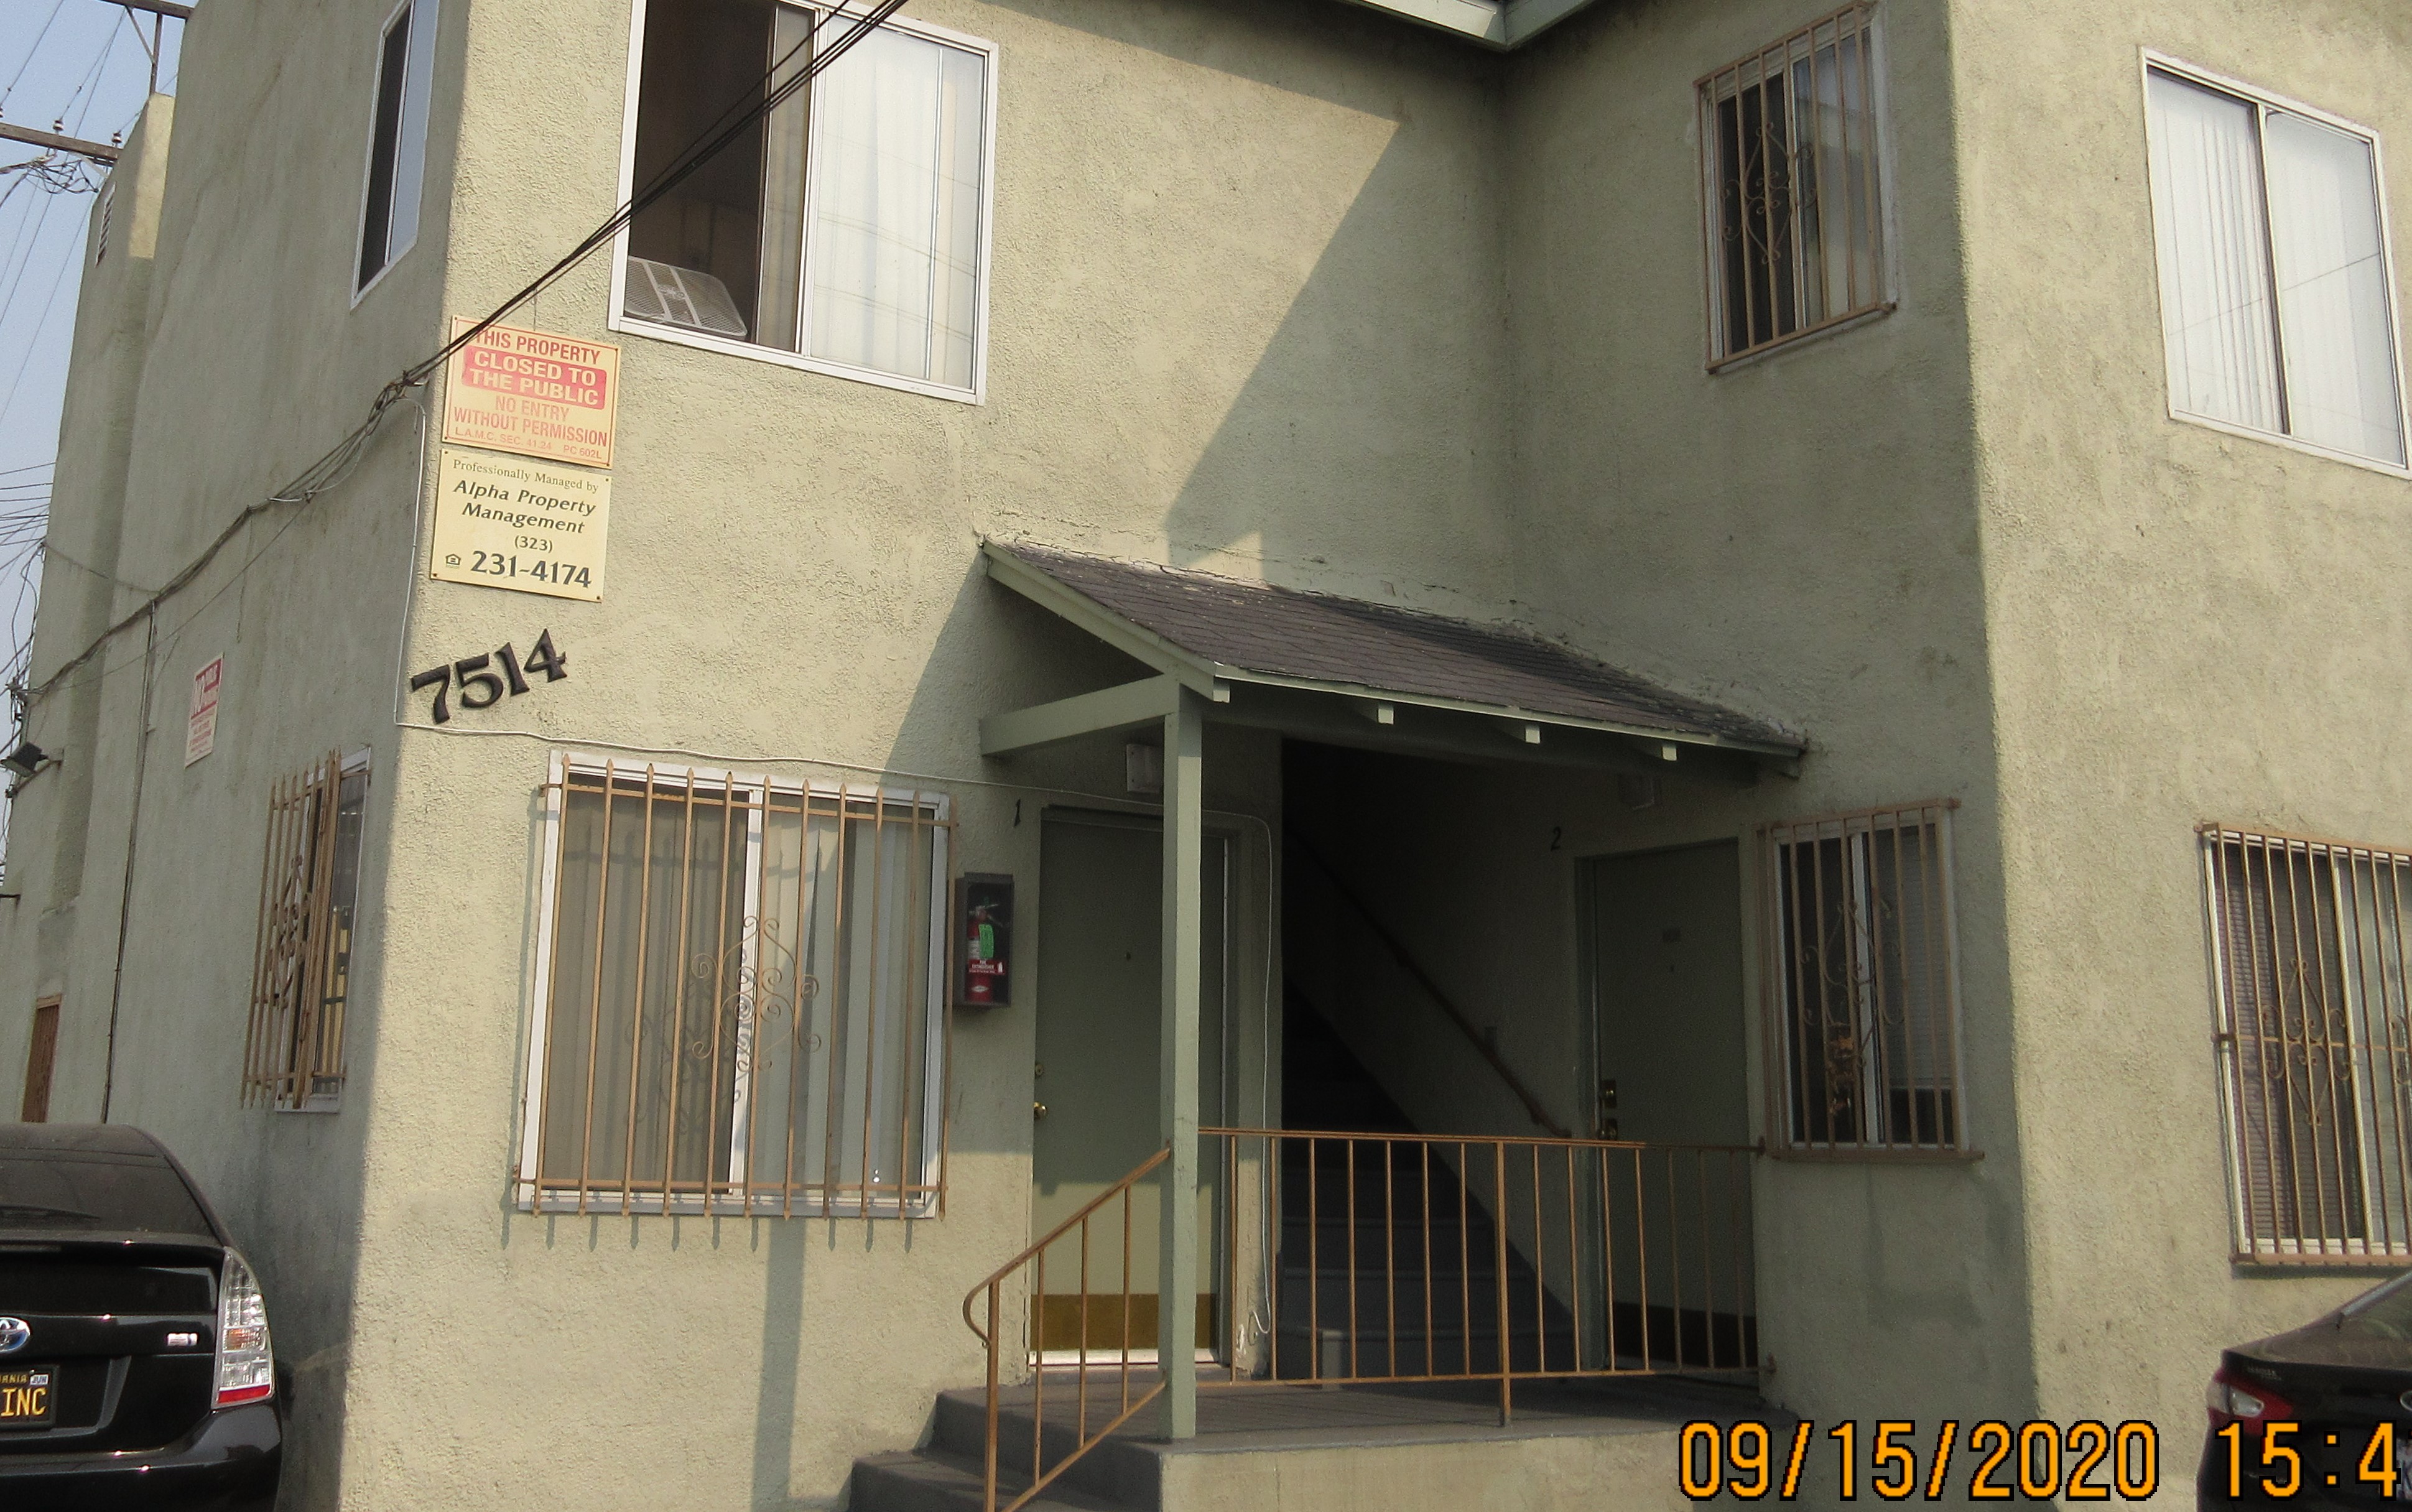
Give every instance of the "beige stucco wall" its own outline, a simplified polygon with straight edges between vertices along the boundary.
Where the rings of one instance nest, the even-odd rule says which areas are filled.
[[[1810,18],[1775,1],[1604,0],[1508,60],[1353,8],[1257,1],[917,0],[911,13],[999,46],[996,213],[986,403],[964,405],[609,330],[600,257],[514,320],[625,348],[609,598],[591,605],[426,581],[413,506],[428,445],[400,410],[356,474],[304,512],[267,515],[161,620],[111,1115],[156,1128],[195,1166],[270,1277],[282,1352],[302,1367],[293,1505],[827,1505],[855,1454],[914,1443],[936,1389],[977,1378],[958,1299],[1024,1240],[1032,1002],[956,1026],[949,1215],[934,1224],[529,1217],[507,1201],[531,1006],[539,784],[552,748],[935,784],[958,801],[957,869],[1013,872],[1035,941],[1039,805],[1124,800],[1117,741],[1000,767],[976,756],[977,715],[1114,682],[1132,668],[974,573],[977,539],[1018,536],[1527,623],[1811,736],[1800,780],[1686,764],[1637,813],[1599,776],[1516,768],[1408,785],[1450,860],[1375,878],[1437,974],[1502,1006],[1501,1047],[1570,1123],[1586,1113],[1575,879],[1582,857],[1729,837],[1782,815],[1952,797],[1973,1164],[1759,1166],[1758,1227],[1771,1396],[1808,1416],[2153,1417],[2176,1487],[2212,1350],[2306,1316],[2356,1284],[2230,1271],[2192,824],[2215,815],[2404,844],[2389,750],[2402,480],[2169,421],[2164,410],[2136,48],[2153,45],[2397,133],[2387,64],[2412,37],[2375,4],[2328,0],[2276,31],[2243,5],[2022,9],[1898,0],[1884,6],[1899,308],[1878,320],[1717,375],[1702,371],[1696,77]],[[103,532],[115,482],[70,482],[68,458],[127,454],[122,579],[154,584],[351,425],[381,381],[518,286],[608,213],[616,195],[628,32],[624,0],[446,0],[420,243],[356,311],[346,298],[375,28],[385,5],[267,2],[196,19],[143,315],[90,277],[62,459],[61,529]],[[0,944],[0,1054],[21,1046],[33,996],[66,991],[56,1117],[96,1117],[142,683],[138,631],[81,716],[46,701],[28,732],[69,756],[21,800]],[[237,1110],[266,788],[334,746],[375,759],[350,1089],[332,1118]],[[396,677],[545,629],[571,656],[571,679],[438,731],[396,727]],[[1215,732],[1209,804],[1278,827],[1283,796],[1270,740]],[[178,740],[191,671],[223,651],[229,668],[218,753],[184,769]],[[37,673],[83,642],[54,565]],[[1512,1130],[1493,1088],[1456,1111]]]
[[[116,636],[85,668],[34,703],[27,734],[64,757],[20,798],[9,871],[28,894],[0,923],[7,1007],[0,1026],[14,1076],[35,992],[64,994],[52,1119],[131,1122],[158,1133],[193,1170],[264,1276],[281,1359],[297,1373],[288,1481],[301,1504],[330,1505],[335,1475],[327,1431],[341,1410],[364,1119],[289,1116],[240,1107],[240,1079],[270,785],[338,749],[373,753],[367,852],[381,857],[393,782],[390,691],[419,458],[411,406],[394,409],[349,475],[306,507],[276,506],[252,520],[156,616]],[[119,580],[109,596],[82,602],[54,558],[33,667],[42,680],[360,422],[377,389],[422,347],[442,265],[428,236],[355,311],[349,297],[380,4],[308,5],[265,0],[197,16],[185,40],[172,154],[154,160],[169,110],[157,104],[118,175],[110,254],[85,277],[63,432],[53,538]],[[182,758],[192,674],[220,654],[226,667],[216,751],[189,767]],[[354,991],[374,1016],[385,886],[375,868],[364,878]]]
[[[2412,482],[2169,418],[2146,154],[2140,50],[2150,48],[2362,123],[2379,133],[2400,243],[2412,109],[2400,84],[2412,22],[2401,6],[2333,0],[2289,7],[2149,2],[2125,7],[1955,6],[1956,134],[1963,160],[1982,547],[2000,754],[2006,938],[2012,970],[2039,1407],[2052,1415],[2127,1413],[2190,1426],[2216,1347],[2306,1321],[2367,1280],[2232,1270],[2196,824],[2215,819],[2398,846],[2412,843],[2412,776],[2399,759],[2412,691],[2404,658]]]
[[[624,344],[610,595],[593,606],[422,581],[405,660],[415,669],[551,627],[573,676],[495,712],[404,734],[374,1063],[359,1067],[369,1165],[344,1464],[347,1505],[510,1505],[525,1490],[530,1443],[611,1446],[552,1461],[545,1492],[596,1507],[650,1505],[667,1479],[702,1505],[823,1505],[841,1496],[853,1456],[917,1442],[938,1387],[978,1380],[981,1359],[957,1312],[963,1292],[1026,1240],[1035,962],[1012,1008],[955,1025],[949,1209],[939,1223],[531,1218],[507,1205],[530,1005],[537,797],[549,747],[699,752],[745,770],[854,777],[883,771],[945,788],[958,804],[956,868],[1016,873],[1023,948],[1038,938],[1037,813],[1048,802],[1125,802],[1119,741],[1000,768],[977,756],[976,717],[1131,675],[1127,665],[976,574],[981,535],[1290,576],[1468,607],[1500,595],[1507,552],[1495,529],[1504,362],[1493,77],[1479,57],[1343,7],[931,4],[913,14],[999,45],[996,215],[986,403],[969,406],[608,330],[604,258],[548,292],[519,322]],[[627,25],[567,0],[510,0],[466,12],[467,93],[446,310],[481,311],[609,211],[616,189]],[[1273,742],[1219,730],[1209,740],[1209,807],[1279,824]],[[1271,901],[1253,885],[1237,979],[1247,995],[1262,981]],[[431,1292],[483,1322],[464,1376],[463,1340],[422,1327]],[[540,44],[565,86],[535,110],[509,81]],[[1243,871],[1262,874],[1262,827],[1243,824]]]
[[[1628,814],[1600,790],[1534,789],[1502,833],[1544,834],[1560,823],[1575,856],[1743,837],[1747,932],[1760,938],[1754,825],[1773,817],[1952,798],[1969,1139],[1984,1158],[1967,1165],[1760,1162],[1757,1173],[1759,1276],[1772,1397],[1802,1415],[2024,1416],[2030,1406],[2017,1094],[2008,1073],[2010,985],[2001,947],[1985,624],[1974,504],[1974,452],[1957,239],[1961,195],[1951,137],[1916,124],[1951,118],[1951,37],[1942,4],[1900,0],[1882,7],[1895,310],[1880,318],[1711,374],[1704,366],[1699,144],[1693,81],[1810,21],[1816,8],[1758,1],[1713,8],[1643,3],[1594,7],[1517,59],[1509,93],[1511,307],[1514,312],[1519,594],[1540,624],[1616,660],[1806,731],[1813,749],[1797,781],[1772,776],[1752,786],[1672,776],[1657,807]],[[1571,921],[1553,930],[1546,961],[1572,960]]]

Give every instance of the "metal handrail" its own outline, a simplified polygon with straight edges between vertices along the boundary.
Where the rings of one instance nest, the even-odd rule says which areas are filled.
[[[1503,1422],[1511,1415],[1516,1380],[1641,1374],[1755,1373],[1761,1368],[1749,1191],[1756,1145],[1207,1127],[1199,1138],[1225,1143],[1213,1164],[1224,1171],[1218,1200],[1225,1284],[1218,1386],[1399,1382],[1497,1382]],[[962,1316],[987,1351],[984,1512],[1015,1512],[1165,1391],[1164,1380],[1135,1393],[1131,1364],[1131,1193],[1171,1156],[1168,1146],[1087,1202],[966,1293]],[[1043,1366],[1048,1250],[1076,1237],[1081,1251],[1073,1444],[1051,1467],[1046,1459],[1047,1370]],[[1000,1508],[998,1490],[1005,1285],[1025,1269],[1031,1271],[1032,1485]],[[1089,1426],[1092,1228],[1120,1201],[1121,1347],[1118,1411],[1096,1429]],[[1241,1148],[1255,1140],[1265,1173],[1258,1236],[1265,1260],[1264,1358],[1244,1358],[1241,1275],[1242,1186]],[[1293,1212],[1283,1193],[1285,1146],[1305,1149],[1303,1254],[1284,1250]],[[1283,1286],[1303,1269],[1305,1367],[1283,1350]],[[1345,1185],[1337,1195],[1317,1189],[1325,1164],[1340,1167]],[[1345,1225],[1345,1255],[1325,1241],[1325,1226]],[[1360,1176],[1378,1179],[1379,1197],[1361,1203]],[[1324,1289],[1345,1286],[1346,1299],[1325,1307]],[[1360,1252],[1360,1229],[1377,1229],[1373,1250]],[[1158,1308],[1195,1300],[1158,1297]],[[985,1329],[973,1309],[985,1299]]]
[[[1090,1449],[1118,1429],[1165,1390],[1160,1359],[1157,1383],[1132,1401],[1130,1368],[1130,1194],[1139,1182],[1170,1158],[1169,1144],[1096,1196],[966,1293],[962,1310],[965,1323],[984,1345],[986,1429],[982,1475],[984,1512],[1014,1512],[1027,1504]],[[1002,1293],[1005,1283],[1026,1266],[1036,1268],[1032,1295],[1044,1309],[1045,1255],[1049,1248],[1076,1231],[1080,1234],[1081,1287],[1081,1320],[1073,1448],[1051,1468],[1044,1463],[1045,1381],[1043,1366],[1034,1370],[1032,1484],[1004,1507],[998,1506]],[[1088,1420],[1089,1228],[1094,1216],[1117,1198],[1122,1200],[1121,1411],[1092,1433]],[[973,1319],[972,1304],[985,1294],[987,1329]],[[1034,1340],[1029,1353],[1036,1358],[1043,1353]]]
[[[1561,1138],[1573,1138],[1569,1129],[1551,1116],[1537,1096],[1507,1063],[1493,1044],[1420,964],[1326,858],[1295,829],[1284,828],[1285,841],[1293,844],[1323,873],[1335,893],[1354,909],[1401,967],[1418,983],[1520,1101],[1533,1123]]]
[[[1254,1227],[1267,1258],[1261,1356],[1253,1357],[1238,1320],[1259,1305],[1228,1299],[1219,1385],[1497,1382],[1503,1423],[1510,1416],[1515,1380],[1642,1374],[1756,1373],[1760,1366],[1749,1185],[1757,1146],[1510,1137],[1207,1128],[1200,1138],[1223,1140],[1224,1189],[1225,1265],[1235,1287],[1242,1273],[1241,1228]],[[1251,1222],[1240,1211],[1242,1148],[1249,1144],[1266,1175],[1260,1213]],[[1291,1150],[1304,1154],[1302,1170],[1283,1158]]]

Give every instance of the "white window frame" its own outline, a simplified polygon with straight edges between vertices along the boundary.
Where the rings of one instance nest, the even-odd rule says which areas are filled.
[[[2162,381],[2166,413],[2171,420],[2229,435],[2270,444],[2398,478],[2412,479],[2412,467],[2322,446],[2287,433],[2261,430],[2179,409],[2167,372],[2167,319],[2159,273],[2161,226],[2153,203],[2151,75],[2156,71],[2201,87],[2235,96],[2265,111],[2274,110],[2300,116],[2366,141],[2372,150],[2383,278],[2387,291],[2395,366],[2399,431],[2412,457],[2412,399],[2405,394],[2405,330],[2396,271],[2383,143],[2378,131],[2352,120],[2150,49],[2142,49],[2139,69],[2139,104],[2143,113],[2147,146],[2142,184],[2155,241],[2154,284],[2156,333],[2164,348]],[[2278,380],[2283,390],[2287,378],[2282,353],[2278,359]]]
[[[624,227],[614,242],[607,328],[615,332],[964,404],[985,404],[994,198],[999,57],[995,43],[899,14],[882,24],[890,29],[981,55],[986,69],[981,134],[982,171],[978,282],[974,324],[972,385],[966,389],[627,316],[624,313],[630,230]],[[635,163],[648,0],[632,0],[618,201],[625,205],[635,191]],[[809,100],[803,221],[805,242],[801,265],[809,278],[815,170],[824,134],[819,128],[820,93],[806,85]],[[776,0],[796,8],[819,10],[835,23],[860,20],[868,12],[854,0],[816,5],[793,5],[793,0]]]
[[[816,781],[804,783],[721,769],[654,763],[654,778],[685,787],[707,786],[846,800],[876,798],[909,805],[917,800],[934,815],[931,872],[932,926],[927,959],[928,1023],[924,1032],[921,1108],[924,1145],[918,1185],[933,1189],[915,1198],[795,1202],[793,1216],[932,1218],[940,1212],[939,1182],[944,1169],[948,980],[951,800],[942,792]],[[550,756],[541,826],[541,858],[522,1098],[521,1147],[513,1197],[520,1211],[623,1212],[619,1201],[604,1206],[591,1194],[543,1191],[538,1149],[544,1106],[546,1031],[550,1012],[559,875],[560,832],[570,775],[605,777],[607,762],[556,751]],[[687,1195],[666,1200],[663,1192],[632,1191],[625,1211],[632,1213],[779,1217],[782,1212],[739,1196]],[[740,1141],[750,1088],[750,1075],[731,1079],[730,1183],[745,1182],[747,1153]],[[757,912],[762,815],[757,807],[747,821],[746,913]],[[641,768],[615,761],[610,768],[615,777]],[[744,958],[747,969],[756,963],[750,943]]]
[[[371,85],[360,201],[355,216],[356,237],[345,279],[352,287],[349,305],[356,309],[416,245],[424,201],[425,166],[435,44],[441,11],[440,0],[402,0],[383,18],[372,39]],[[367,239],[367,215],[375,167],[376,105],[383,86],[384,44],[395,22],[407,15],[410,24],[396,138],[394,172],[385,261],[365,283],[359,279],[360,259]]]

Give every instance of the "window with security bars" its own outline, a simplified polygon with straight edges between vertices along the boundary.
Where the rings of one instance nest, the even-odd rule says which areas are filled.
[[[272,790],[254,980],[244,1056],[243,1101],[287,1110],[328,1111],[336,1108],[345,1077],[344,1049],[369,767],[365,750],[347,758],[333,753],[309,771],[281,782]]]
[[[934,1216],[943,1192],[945,1041],[943,919],[950,824],[942,796],[882,788],[776,783],[757,776],[644,765],[562,763],[549,787],[545,917],[518,1188],[521,1205],[575,1211]]]
[[[1950,885],[1949,801],[1941,801],[1771,825],[1767,834],[1773,950],[1768,994],[1781,1076],[1773,1123],[1792,1148],[1806,1150],[1955,1150],[1964,1147],[1958,1031],[1958,990]]]
[[[2400,1265],[2412,1248],[2412,1029],[2405,944],[2412,932],[2412,854],[2208,825],[2201,833],[2217,978],[2215,1043],[2224,1076],[2240,1258],[2327,1262],[2366,1256]]]
[[[1875,51],[1871,6],[1856,3],[1699,80],[1713,366],[1889,306],[1884,259]]]

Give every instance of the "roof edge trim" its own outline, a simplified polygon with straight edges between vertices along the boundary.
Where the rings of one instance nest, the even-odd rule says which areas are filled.
[[[1589,4],[1593,0],[1346,0],[1362,7],[1383,11],[1434,29],[1450,33],[1498,51],[1512,51]]]

